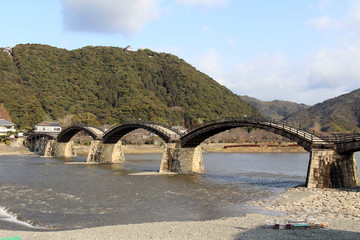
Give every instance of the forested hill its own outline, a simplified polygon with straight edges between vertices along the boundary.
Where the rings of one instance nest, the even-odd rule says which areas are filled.
[[[269,119],[279,121],[301,110],[309,108],[310,107],[304,104],[299,104],[294,102],[277,100],[271,101],[262,101],[252,97],[246,96],[242,96],[243,99],[259,111],[261,114]]]
[[[349,93],[330,99],[304,110],[302,110],[288,117],[286,120],[291,121],[296,121],[301,123],[304,128],[327,132],[360,132],[360,88]]]
[[[169,124],[179,124],[189,126],[221,117],[259,116],[258,112],[238,96],[206,75],[198,71],[193,67],[174,55],[154,52],[148,49],[131,52],[121,48],[111,47],[87,47],[70,51],[44,45],[32,44],[14,46],[11,55],[4,51],[0,51],[0,102],[4,103],[6,108],[10,113],[13,122],[22,127],[28,127],[43,120],[56,120],[71,123],[82,123],[91,125],[104,124],[115,124],[123,121],[137,119],[165,122]]]

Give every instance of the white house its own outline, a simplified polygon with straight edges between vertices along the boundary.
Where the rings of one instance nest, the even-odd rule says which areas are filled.
[[[53,133],[57,133],[61,132],[62,129],[60,123],[56,122],[49,122],[43,121],[34,125],[33,132],[41,133],[42,132]]]
[[[4,119],[0,119],[0,135],[6,135],[10,133],[16,132],[15,125],[15,124],[11,122]]]
[[[12,49],[9,47],[5,47],[3,50],[3,51],[8,53],[8,55],[11,55],[12,53]]]
[[[125,50],[123,51],[132,51],[130,52],[136,51],[129,45],[123,49]]]

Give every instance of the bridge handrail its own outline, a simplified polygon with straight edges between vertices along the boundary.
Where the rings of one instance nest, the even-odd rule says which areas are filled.
[[[45,132],[31,132],[31,133],[26,135],[26,139],[27,138],[39,135],[40,137],[41,135],[50,136],[55,138],[57,137],[59,133]]]
[[[195,130],[214,123],[227,122],[237,121],[241,121],[246,122],[244,121],[253,122],[261,122],[261,120],[265,120],[265,118],[261,117],[249,117],[243,116],[245,117],[231,118],[221,118],[213,119],[209,121],[204,122],[186,130],[185,132],[180,133],[181,138],[182,137]]]
[[[302,133],[303,131],[303,137],[309,140],[314,141],[320,141],[316,139],[315,140],[314,136],[321,138],[319,133],[315,132],[316,131],[309,132],[305,130],[300,128],[300,124],[295,124],[287,122],[285,122],[273,121],[265,118],[259,117],[242,117],[238,118],[227,118],[215,119],[196,126],[182,133],[181,136],[182,137],[195,130],[212,124],[214,123],[218,123],[239,122],[260,123],[278,128],[283,130],[292,132],[297,131],[298,134],[300,130]],[[301,136],[301,133],[297,135]]]
[[[106,134],[110,132],[116,128],[123,125],[132,124],[136,124],[140,125],[149,126],[151,125],[151,127],[157,130],[165,135],[170,137],[171,138],[176,139],[178,134],[178,136],[180,136],[180,132],[178,130],[174,129],[172,129],[170,125],[167,125],[162,123],[150,121],[135,120],[133,121],[129,120],[131,121],[126,121],[121,123],[117,125],[115,125],[108,129],[105,133]],[[159,127],[163,127],[176,133],[177,134],[168,134],[170,133]]]
[[[91,125],[80,124],[76,124],[74,125],[68,126],[64,128],[63,128],[61,132],[62,132],[70,128],[76,127],[89,129],[90,128],[94,128],[99,130],[103,133],[105,133],[104,129],[99,126]]]
[[[329,133],[331,134],[327,134],[324,138],[328,140],[326,141],[337,143],[344,143],[356,141],[360,141],[360,133]]]

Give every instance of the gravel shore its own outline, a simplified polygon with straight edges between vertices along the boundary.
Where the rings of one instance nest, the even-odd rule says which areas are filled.
[[[207,221],[160,222],[137,224],[108,226],[93,228],[75,230],[59,231],[16,231],[0,230],[0,238],[19,236],[23,239],[35,240],[50,239],[360,239],[360,223],[359,206],[360,188],[336,190],[338,189],[318,189],[292,188],[282,194],[276,198],[265,201],[261,201],[251,202],[250,204],[258,207],[264,211],[270,211],[265,214],[248,214],[243,217],[229,218]],[[313,218],[318,221],[324,221],[328,222],[328,229],[324,230],[320,229],[298,230],[278,230],[265,228],[264,225],[267,220],[283,220],[289,218],[303,220],[306,218]],[[284,216],[286,212],[288,215]]]

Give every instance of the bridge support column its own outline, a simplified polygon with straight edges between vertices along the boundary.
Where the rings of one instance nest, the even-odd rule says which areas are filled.
[[[40,139],[37,135],[37,137],[35,137],[35,146],[34,151],[35,153],[39,153],[40,152],[39,148],[40,150]]]
[[[60,157],[69,158],[77,156],[74,148],[74,142],[72,141],[68,141],[70,142],[55,142],[54,146],[53,144],[53,149],[51,149],[51,155],[55,157]]]
[[[55,141],[57,140],[48,140],[45,147],[44,153],[44,157],[51,157],[55,156],[55,146],[57,142]]]
[[[115,144],[105,144],[100,141],[93,141],[92,140],[87,159],[87,163],[92,163],[96,162],[103,163],[121,163],[125,162],[125,159],[121,141],[119,141]]]
[[[30,140],[29,147],[31,152],[34,152],[35,148],[34,145],[34,141],[32,137]]]
[[[356,163],[354,153],[339,154],[335,150],[325,149],[315,149],[311,151],[306,182],[307,188],[318,188],[341,187],[351,187],[359,185],[359,180],[357,172]]]
[[[185,174],[192,173],[204,173],[204,167],[201,147],[200,146],[193,148],[182,148],[179,143],[168,143],[165,147],[164,153],[163,155],[159,172],[161,173],[170,172],[181,173]]]

